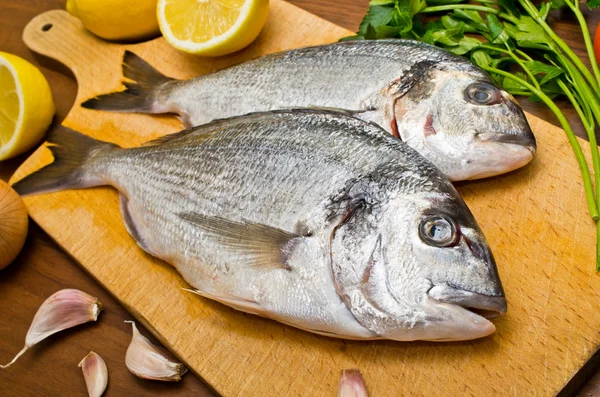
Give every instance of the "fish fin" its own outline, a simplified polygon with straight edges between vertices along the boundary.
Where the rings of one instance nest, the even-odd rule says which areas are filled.
[[[21,179],[11,186],[21,195],[45,193],[75,188],[83,188],[106,184],[101,180],[93,177],[86,169],[90,161],[101,152],[115,149],[119,147],[114,144],[97,140],[61,125],[52,128],[47,137],[48,147],[54,158],[54,162]]]
[[[202,291],[197,289],[189,289],[183,288],[183,290],[190,292],[208,299],[214,300],[226,305],[234,309],[256,315],[263,317],[268,317],[267,311],[257,302],[253,300],[222,293],[217,294],[206,291]]]
[[[125,82],[126,90],[102,95],[89,99],[81,104],[82,107],[90,109],[111,111],[126,112],[165,113],[164,106],[160,106],[157,100],[159,91],[164,90],[165,84],[177,80],[163,75],[137,55],[129,51],[125,51],[122,66],[123,76],[133,82]]]
[[[367,110],[356,110],[339,108],[335,107],[315,106],[308,106],[305,108],[290,107],[289,110],[296,111],[300,112],[304,110],[325,112],[328,113],[337,113],[353,117],[357,117],[357,115],[366,111]]]
[[[214,235],[225,248],[240,255],[252,267],[267,269],[278,268],[290,269],[287,259],[297,239],[302,236],[276,228],[246,221],[242,222],[237,222],[218,217],[209,216],[190,212],[178,214],[181,218]]]
[[[291,325],[297,328],[299,328],[311,333],[317,334],[323,336],[334,338],[345,338],[345,336],[331,331],[327,331],[323,330],[308,328],[301,328],[297,326],[293,325]]]
[[[157,146],[162,145],[168,143],[172,141],[178,140],[191,135],[203,136],[208,137],[214,135],[214,129],[208,128],[203,128],[206,126],[202,125],[201,126],[191,127],[174,133],[168,134],[150,141],[144,143],[142,146]]]
[[[144,240],[139,232],[138,228],[134,222],[130,212],[129,205],[129,201],[127,197],[120,193],[120,208],[125,226],[127,231],[136,242],[139,247],[150,255],[157,256],[148,246]]]

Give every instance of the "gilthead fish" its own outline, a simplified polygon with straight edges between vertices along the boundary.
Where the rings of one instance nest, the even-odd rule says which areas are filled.
[[[349,339],[435,340],[439,341],[464,340],[488,336],[496,327],[485,317],[505,313],[506,301],[491,252],[471,213],[450,182],[428,161],[376,125],[342,114],[318,111],[288,110],[254,114],[217,121],[174,134],[137,148],[123,149],[64,128],[49,135],[54,162],[13,185],[20,195],[103,185],[115,186],[121,196],[121,211],[128,231],[143,250],[174,265],[199,294],[245,312],[267,317],[314,333]]]
[[[126,52],[123,61],[123,75],[131,81],[125,83],[126,91],[100,96],[81,104],[87,108],[127,112],[178,113],[189,126],[201,125],[215,119],[261,111],[297,107],[317,107],[342,108],[363,119],[375,122],[398,137],[432,162],[452,180],[475,179],[504,173],[521,167],[531,160],[536,148],[536,142],[522,110],[511,95],[494,85],[489,75],[464,58],[456,56],[440,48],[419,42],[406,40],[382,40],[378,41],[351,41],[293,50],[269,55],[207,75],[185,81],[172,79],[164,76],[131,52]]]

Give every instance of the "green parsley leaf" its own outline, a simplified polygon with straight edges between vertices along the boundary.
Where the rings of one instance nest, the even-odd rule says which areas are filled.
[[[376,38],[376,31],[372,24],[368,24],[365,31],[364,35],[364,39],[367,40],[375,40]]]
[[[465,0],[428,0],[427,4],[428,3],[430,5],[439,5],[458,4],[464,3],[467,1]]]
[[[452,47],[448,49],[455,54],[460,55],[464,55],[481,46],[482,42],[475,38],[465,36],[458,41],[457,46]]]
[[[474,27],[477,31],[482,32],[487,32],[488,28],[486,24],[480,14],[476,11],[470,10],[456,9],[451,15],[455,18],[462,20],[468,23]]]
[[[526,87],[514,80],[513,79],[505,78],[502,83],[502,87],[509,92],[513,92],[528,91]],[[524,73],[520,72],[516,72],[514,77],[517,77],[523,80],[528,81],[527,77]]]
[[[586,3],[589,9],[593,9],[598,7],[599,5],[600,7],[600,0],[587,0]]]
[[[513,16],[520,17],[521,13],[515,4],[515,0],[498,0],[498,5],[503,9],[510,15]]]
[[[540,84],[545,84],[549,81],[563,74],[564,73],[562,69],[558,67],[551,65],[546,64],[536,60],[525,62],[524,61],[524,65],[530,70],[533,75],[544,74],[544,76],[540,82]]]
[[[482,50],[477,50],[472,53],[471,57],[471,61],[481,68],[491,67],[492,63],[492,57],[486,52]]]
[[[490,33],[491,38],[493,43],[505,43],[511,38],[505,30],[504,27],[497,17],[493,14],[487,14],[486,16]]]
[[[364,18],[359,27],[359,33],[366,37],[368,26],[371,25],[373,29],[378,28],[376,27],[387,25],[392,19],[394,12],[394,8],[383,6],[370,6],[367,14]]]
[[[419,13],[423,9],[427,6],[425,0],[396,0],[396,9],[400,12],[407,12],[411,17]]]

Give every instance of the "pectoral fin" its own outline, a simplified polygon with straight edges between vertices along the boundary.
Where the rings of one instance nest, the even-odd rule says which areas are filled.
[[[188,289],[184,288],[184,290],[209,299],[217,301],[234,309],[263,317],[268,317],[268,313],[255,301],[222,293],[217,294],[196,289]]]
[[[219,217],[208,216],[196,213],[182,213],[178,214],[182,219],[195,225],[214,237],[223,247],[242,258],[249,266],[266,269],[273,268],[283,268],[289,270],[288,257],[295,244],[302,236],[276,228],[261,224],[246,221],[238,222]]]

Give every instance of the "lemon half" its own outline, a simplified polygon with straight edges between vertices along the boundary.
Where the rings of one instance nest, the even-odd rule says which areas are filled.
[[[159,0],[157,12],[160,29],[167,41],[177,49],[193,54],[207,56],[216,56],[228,54],[244,48],[256,39],[267,20],[269,7],[269,0]]]
[[[30,149],[43,139],[45,132],[52,120],[55,110],[55,106],[53,101],[49,84],[39,69],[20,57],[0,51],[0,104],[0,160],[4,160],[18,155]]]
[[[66,7],[67,11],[79,19],[88,30],[101,38],[109,40],[138,40],[158,36],[159,30],[156,14],[156,0],[67,0]]]

